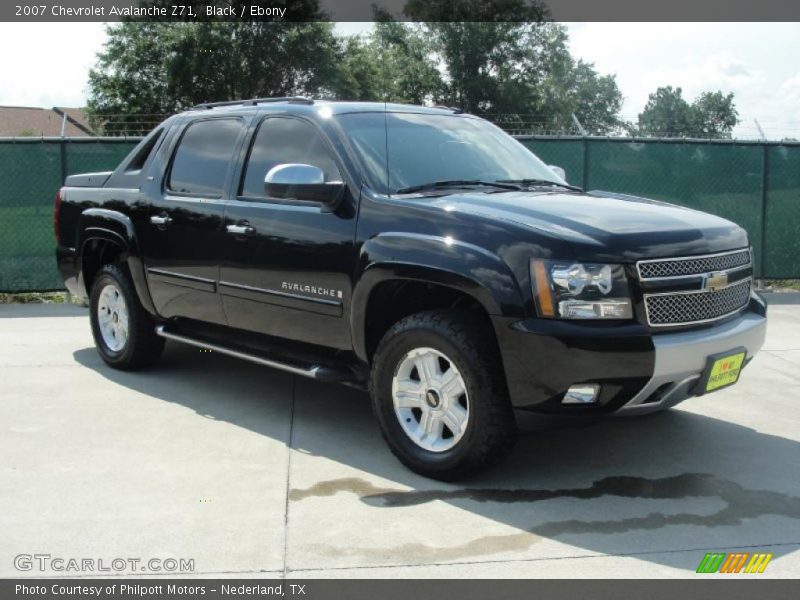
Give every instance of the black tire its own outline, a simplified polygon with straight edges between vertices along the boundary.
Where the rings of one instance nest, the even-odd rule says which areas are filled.
[[[164,339],[155,333],[156,321],[142,306],[139,300],[126,265],[118,264],[107,264],[100,269],[93,281],[90,297],[90,319],[92,332],[96,347],[101,357],[108,365],[120,370],[133,370],[150,366],[159,360],[164,347]],[[104,340],[100,328],[98,313],[98,305],[102,290],[109,284],[116,286],[125,302],[128,314],[128,331],[126,343],[118,350],[112,349]]]
[[[402,319],[385,334],[374,355],[370,383],[370,393],[374,410],[384,438],[395,456],[412,471],[439,480],[450,481],[468,476],[497,460],[512,448],[516,439],[517,429],[510,403],[494,336],[490,326],[481,320],[460,312],[443,310],[417,313]],[[394,408],[391,384],[403,359],[409,352],[418,348],[431,348],[443,354],[456,366],[462,377],[469,400],[469,417],[463,435],[452,448],[439,452],[425,449],[412,440],[401,424]]]

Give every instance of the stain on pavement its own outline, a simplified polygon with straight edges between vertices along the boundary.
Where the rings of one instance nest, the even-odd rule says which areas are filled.
[[[650,511],[647,515],[608,520],[581,518],[542,522],[513,534],[480,537],[458,546],[433,547],[418,543],[406,543],[390,548],[335,548],[335,552],[363,556],[375,556],[376,552],[401,556],[412,556],[421,562],[462,559],[473,556],[524,550],[542,539],[572,534],[618,534],[636,530],[655,530],[670,526],[684,525],[706,527],[737,526],[745,520],[769,515],[800,519],[800,497],[772,491],[746,488],[730,479],[703,473],[688,473],[662,478],[648,478],[628,476],[605,477],[586,487],[555,489],[460,488],[431,490],[405,490],[377,486],[361,478],[342,478],[320,482],[306,489],[291,489],[290,499],[296,502],[310,498],[328,497],[341,493],[355,493],[362,502],[371,506],[390,508],[416,506],[435,501],[493,503],[531,503],[562,498],[587,500],[612,497],[658,500],[678,500],[696,498],[719,499],[725,506],[710,515],[688,512],[666,513]],[[585,516],[593,512],[584,508],[580,513]]]

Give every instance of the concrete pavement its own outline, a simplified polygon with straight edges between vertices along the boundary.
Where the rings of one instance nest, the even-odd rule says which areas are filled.
[[[14,565],[15,555],[41,553],[64,558],[194,558],[194,575],[222,577],[691,577],[706,551],[767,551],[776,555],[762,576],[799,577],[800,567],[800,305],[772,305],[766,347],[732,388],[688,401],[672,411],[647,417],[588,421],[540,419],[528,425],[511,457],[484,475],[455,486],[427,480],[407,471],[388,451],[372,418],[367,396],[344,387],[321,384],[195,348],[170,344],[161,363],[147,372],[127,373],[107,368],[93,349],[86,308],[54,305],[0,305],[0,577],[41,576],[39,571],[19,572]],[[125,568],[119,574],[151,574]]]

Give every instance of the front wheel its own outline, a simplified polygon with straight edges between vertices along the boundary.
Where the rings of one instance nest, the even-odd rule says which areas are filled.
[[[516,437],[516,428],[491,330],[480,321],[455,311],[431,311],[412,315],[396,323],[383,338],[375,354],[370,387],[374,410],[384,437],[395,455],[414,472],[441,480],[451,480],[468,475],[491,463],[510,449]]]
[[[155,322],[151,316],[141,305],[126,267],[114,264],[109,264],[102,267],[93,281],[90,300],[90,316],[92,332],[97,350],[104,361],[112,367],[127,370],[145,367],[157,361],[163,350],[165,340],[155,333]]]

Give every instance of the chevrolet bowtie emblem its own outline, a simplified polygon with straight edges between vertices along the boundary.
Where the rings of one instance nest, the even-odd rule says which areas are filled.
[[[728,284],[728,275],[724,272],[713,272],[705,275],[703,282],[703,290],[711,291],[715,291],[727,286]]]

